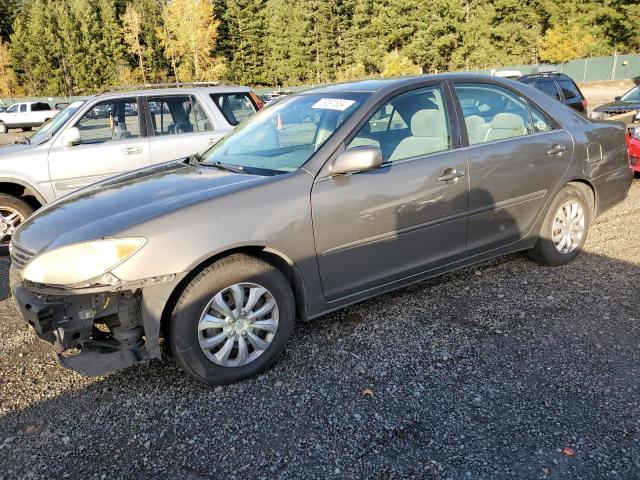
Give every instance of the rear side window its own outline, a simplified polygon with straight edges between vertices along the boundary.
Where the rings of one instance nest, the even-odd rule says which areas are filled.
[[[173,95],[165,96],[149,97],[148,102],[149,110],[151,114],[152,124],[155,136],[203,132],[213,130],[212,124],[201,105],[194,96],[188,95]]]
[[[21,104],[20,107],[20,112],[27,112],[27,105],[25,104]]]
[[[252,100],[249,93],[230,93],[210,94],[211,98],[223,114],[226,119],[231,125],[235,126],[254,114],[258,109]]]
[[[559,101],[561,97],[557,86],[556,86],[555,82],[551,81],[536,81],[534,84],[535,88],[545,93],[555,99]]]
[[[462,107],[470,145],[514,138],[535,133],[544,132],[555,129],[553,124],[539,111],[529,105],[526,101],[507,89],[495,85],[481,84],[456,84],[455,89]]]
[[[558,83],[562,91],[565,100],[569,100],[582,97],[581,96],[576,87],[571,81],[567,80],[558,80]]]

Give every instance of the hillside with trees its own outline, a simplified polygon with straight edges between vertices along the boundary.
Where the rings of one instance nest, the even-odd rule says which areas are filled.
[[[542,62],[562,62],[581,57],[640,51],[640,3],[636,0],[79,0],[1,0],[0,5],[0,96],[21,95],[73,95],[91,93],[113,86],[154,82],[221,80],[253,85],[286,85],[309,84],[382,75],[476,69]]]

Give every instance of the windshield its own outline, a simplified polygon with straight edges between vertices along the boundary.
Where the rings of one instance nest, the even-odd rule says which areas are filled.
[[[217,162],[245,167],[249,171],[253,169],[281,172],[294,171],[303,165],[331,136],[348,117],[362,105],[368,94],[359,93],[328,93],[324,94],[312,94],[289,97],[262,111],[244,123],[229,136],[224,139],[203,154],[203,163],[212,163]]]
[[[622,96],[621,99],[623,101],[640,101],[640,86],[638,86],[633,88]]]
[[[63,110],[58,113],[52,118],[44,124],[33,134],[29,140],[30,144],[39,144],[51,138],[67,121],[70,117],[74,115],[85,102],[83,101],[77,101],[72,103]]]

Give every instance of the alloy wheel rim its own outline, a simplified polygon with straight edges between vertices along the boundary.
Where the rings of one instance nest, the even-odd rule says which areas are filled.
[[[269,290],[262,286],[254,283],[237,283],[225,288],[213,296],[205,308],[198,323],[198,339],[201,350],[210,361],[224,367],[239,367],[253,362],[265,352],[277,334],[279,315],[277,302]]]
[[[585,214],[583,206],[577,200],[568,200],[560,206],[555,215],[552,228],[552,241],[557,251],[562,254],[569,254],[575,251],[580,245],[585,233]]]
[[[0,247],[8,247],[12,236],[16,229],[24,220],[23,215],[19,212],[11,207],[5,206],[0,206]]]

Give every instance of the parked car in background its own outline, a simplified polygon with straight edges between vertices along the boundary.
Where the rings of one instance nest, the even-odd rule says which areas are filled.
[[[587,115],[588,102],[575,82],[566,74],[554,72],[546,72],[542,73],[532,74],[521,76],[517,80],[540,90],[553,98],[569,106],[582,114]]]
[[[10,128],[20,128],[24,131],[30,130],[34,127],[39,127],[56,115],[57,111],[51,108],[50,104],[43,102],[22,102],[11,105],[6,111],[0,113],[0,134],[7,133]]]
[[[79,188],[123,172],[187,156],[203,150],[217,141],[242,120],[255,113],[259,107],[250,88],[233,86],[184,86],[113,92],[100,94],[72,103],[21,144],[0,148],[0,215],[5,217],[4,229],[0,230],[0,252],[6,252],[10,238],[15,228],[37,208]]]
[[[22,315],[41,339],[53,343],[63,366],[94,376],[160,356],[159,337],[163,334],[180,368],[207,384],[228,384],[262,372],[282,354],[297,318],[310,319],[401,286],[504,254],[525,250],[533,261],[556,266],[571,262],[582,250],[592,219],[625,198],[632,180],[623,124],[592,121],[529,86],[508,80],[468,74],[446,74],[339,84],[291,96],[264,110],[201,155],[124,174],[68,196],[41,210],[17,230],[12,240],[11,290]]]
[[[593,119],[605,119],[610,116],[622,114],[634,111],[640,111],[640,85],[634,87],[621,96],[616,97],[613,102],[608,103],[601,105],[594,109],[591,115]]]
[[[8,107],[9,106],[0,105],[0,113],[5,112]]]

